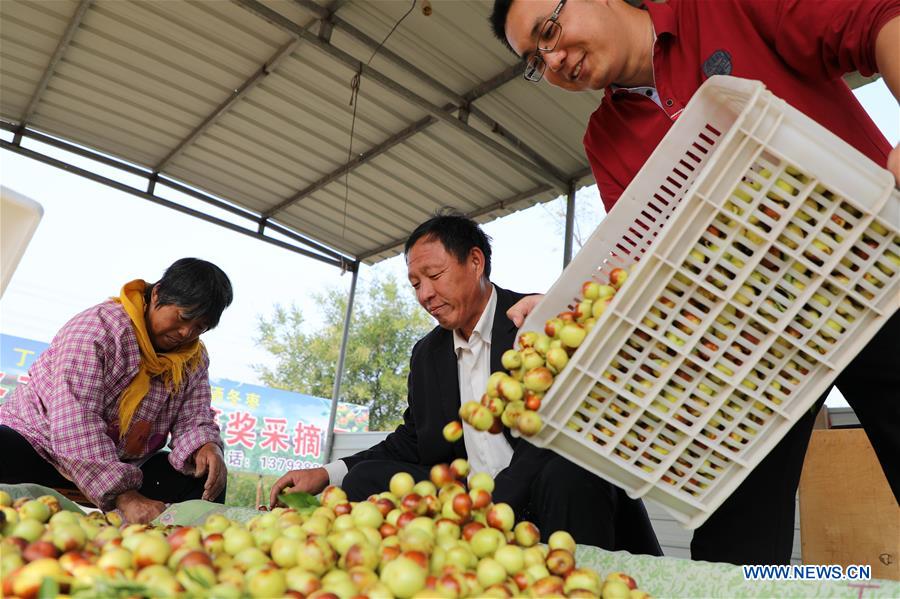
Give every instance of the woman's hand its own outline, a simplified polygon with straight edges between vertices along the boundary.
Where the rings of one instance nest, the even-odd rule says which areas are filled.
[[[216,443],[211,442],[204,445],[195,452],[194,459],[195,467],[194,476],[198,478],[206,474],[207,478],[202,496],[202,500],[214,501],[220,494],[225,487],[227,479],[227,471],[221,449]]]
[[[524,297],[511,307],[507,312],[507,316],[514,323],[516,327],[521,327],[526,317],[540,301],[544,297],[541,293]]]
[[[309,469],[291,470],[276,481],[271,490],[270,495],[270,506],[274,507],[278,505],[278,497],[281,492],[306,492],[312,494],[319,494],[329,483],[329,476],[324,467]]]
[[[166,506],[163,502],[153,500],[144,496],[135,490],[129,490],[117,496],[115,501],[117,509],[121,512],[124,519],[127,523],[145,524],[152,521],[164,511]]]

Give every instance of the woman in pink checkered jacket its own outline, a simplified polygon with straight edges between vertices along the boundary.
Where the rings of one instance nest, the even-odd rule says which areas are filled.
[[[226,473],[219,430],[209,403],[208,356],[199,336],[217,325],[222,313],[234,297],[228,276],[213,263],[186,257],[173,263],[158,282],[151,284],[139,279],[124,285],[119,296],[92,307],[75,316],[57,333],[48,349],[31,365],[29,385],[18,386],[0,409],[0,483],[32,482],[58,488],[76,488],[102,510],[119,509],[128,522],[149,522],[163,511],[166,503],[198,498],[224,502]],[[171,452],[160,452],[168,438]]]

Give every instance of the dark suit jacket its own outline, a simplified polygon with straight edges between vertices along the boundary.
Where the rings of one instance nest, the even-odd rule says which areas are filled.
[[[593,544],[612,550],[622,549],[636,553],[662,554],[641,501],[628,499],[624,492],[558,456],[551,450],[538,448],[524,439],[513,438],[505,428],[504,432],[514,449],[510,464],[494,477],[493,501],[509,504],[520,519],[533,520],[543,531],[544,542],[553,530],[577,531],[578,542]],[[386,460],[420,465],[426,467],[467,457],[464,442],[448,443],[443,437],[442,429],[448,422],[459,419],[460,397],[457,360],[453,347],[453,332],[437,327],[417,343],[412,352],[408,385],[408,407],[404,414],[404,422],[382,442],[367,450],[343,459],[349,469],[368,460]],[[524,295],[502,289],[496,286],[497,302],[492,330],[490,359],[491,373],[502,369],[501,355],[514,345],[517,330],[505,312]],[[589,513],[589,524],[579,521],[580,515]],[[600,506],[607,506],[595,515],[591,512]]]
[[[449,463],[454,459],[467,457],[464,442],[449,443],[443,438],[442,428],[451,421],[459,419],[460,397],[457,360],[453,345],[453,332],[438,326],[416,343],[412,352],[408,382],[408,407],[404,414],[404,422],[382,442],[369,449],[343,459],[348,469],[365,460],[382,459],[406,462],[430,466],[440,463]],[[513,347],[517,330],[506,314],[507,310],[525,295],[503,289],[495,285],[497,296],[496,309],[492,327],[490,364],[492,373],[502,369],[501,359],[502,353]],[[520,440],[511,436],[505,427],[503,431],[515,449]]]

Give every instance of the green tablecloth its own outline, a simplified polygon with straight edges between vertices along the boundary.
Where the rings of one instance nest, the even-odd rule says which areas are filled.
[[[746,581],[741,567],[725,564],[692,561],[674,558],[634,555],[624,552],[610,552],[592,546],[578,545],[576,556],[578,565],[592,568],[604,575],[614,571],[623,571],[634,577],[642,588],[656,597],[701,598],[801,598],[810,597],[855,599],[900,598],[900,582],[883,580],[855,581]],[[246,522],[259,513],[253,509],[232,507],[204,501],[194,500],[170,506],[155,522],[167,525],[198,525],[203,523],[210,514],[221,513],[233,521]],[[41,485],[0,485],[0,489],[9,492],[14,498],[50,494],[57,496],[65,509],[82,511],[78,506],[52,490]]]
[[[43,495],[52,495],[58,498],[61,506],[64,510],[84,513],[85,511],[78,505],[54,490],[44,486],[30,483],[23,483],[14,485],[4,484],[0,484],[0,491],[6,491],[14,500],[23,497],[37,498]]]

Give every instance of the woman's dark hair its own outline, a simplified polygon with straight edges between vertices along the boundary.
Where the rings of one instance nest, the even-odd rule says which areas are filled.
[[[233,299],[233,291],[229,278],[220,268],[210,262],[195,258],[181,258],[168,267],[160,280],[146,288],[145,301],[149,304],[153,288],[157,288],[157,302],[158,306],[175,305],[187,310],[186,317],[191,319],[200,318],[207,320],[208,330],[216,327],[223,311],[230,305]]]
[[[491,254],[490,239],[475,221],[465,216],[450,212],[439,212],[435,216],[421,224],[412,232],[405,244],[404,254],[407,255],[414,244],[423,237],[439,240],[447,252],[456,257],[459,263],[465,262],[472,248],[477,247],[482,251],[485,259],[484,276],[489,279],[491,268]]]

